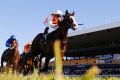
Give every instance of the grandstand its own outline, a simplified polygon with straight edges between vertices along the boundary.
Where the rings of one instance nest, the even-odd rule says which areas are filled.
[[[85,73],[91,66],[96,65],[101,69],[101,71],[100,75],[119,75],[120,71],[120,37],[120,22],[114,22],[116,23],[105,24],[101,26],[92,27],[83,29],[77,32],[73,32],[72,34],[69,34],[68,41],[68,47],[66,52],[65,55],[66,60],[64,61],[63,62],[64,68],[63,66],[64,72],[64,74],[71,75],[81,75]]]
[[[114,23],[106,24],[101,26],[93,27],[82,29],[83,30],[76,32],[71,33],[73,34],[69,34],[68,43],[68,49],[66,53],[65,54],[66,57],[76,57],[89,56],[93,56],[104,55],[111,54],[113,55],[111,56],[115,56],[113,54],[116,54],[120,53],[120,35],[119,37],[120,31],[120,22],[116,22]]]

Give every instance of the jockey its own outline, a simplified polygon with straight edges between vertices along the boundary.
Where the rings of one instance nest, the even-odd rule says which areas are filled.
[[[60,21],[62,20],[62,11],[61,10],[57,10],[51,14],[45,19],[44,24],[46,26],[47,26],[44,32],[44,36],[45,35],[48,33],[49,27],[54,28],[52,29],[56,29],[60,26],[58,26]],[[51,16],[51,20],[50,18]]]
[[[24,53],[28,53],[31,49],[32,42],[27,43],[24,47]]]
[[[12,48],[12,44],[13,40],[17,40],[16,39],[14,35],[10,35],[12,36],[7,40],[5,45],[7,46],[5,47]]]
[[[25,59],[27,59],[27,53],[31,51],[31,48],[32,42],[27,42],[29,43],[25,44],[23,53],[20,55],[20,58],[24,60]]]

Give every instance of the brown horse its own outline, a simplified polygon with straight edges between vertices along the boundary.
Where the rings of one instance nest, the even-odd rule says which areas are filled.
[[[20,56],[19,64],[20,70],[20,72],[24,74],[25,75],[29,74],[27,73],[32,73],[34,69],[33,68],[33,62],[32,58],[28,58],[28,57],[31,52],[26,52],[28,53],[23,52]],[[26,63],[25,61],[24,63],[25,59],[27,59]]]
[[[1,66],[3,69],[3,63],[6,62],[6,64],[7,62],[6,67],[11,68],[14,70],[12,71],[16,70],[17,72],[18,68],[19,57],[20,59],[19,54],[18,47],[18,43],[16,39],[15,39],[12,41],[11,48],[6,49],[3,53],[1,59]]]
[[[24,46],[24,51],[20,56],[19,64],[20,66],[20,72],[21,72],[25,75],[29,74],[27,73],[32,73],[33,71],[33,62],[32,58],[29,58],[28,60],[28,57],[31,52],[31,43],[30,45],[29,43]],[[25,59],[27,59],[27,61],[25,62],[24,63]]]
[[[72,13],[68,13],[67,9],[64,16],[63,15],[63,19],[59,24],[59,28],[56,30],[48,34],[45,41],[44,42],[44,38],[43,33],[39,33],[34,39],[32,43],[31,51],[32,51],[30,56],[28,57],[32,58],[31,57],[33,58],[40,54],[40,67],[41,65],[41,61],[44,56],[45,58],[45,64],[43,69],[40,69],[41,72],[44,72],[48,70],[48,64],[50,60],[50,59],[54,57],[54,50],[53,46],[54,48],[54,43],[57,39],[58,40],[62,43],[59,44],[61,44],[61,48],[60,48],[62,52],[61,53],[64,57],[64,52],[66,51],[67,43],[67,39],[68,31],[70,28],[74,30],[78,29],[77,28],[77,24],[78,25],[75,20],[74,16],[74,12]]]

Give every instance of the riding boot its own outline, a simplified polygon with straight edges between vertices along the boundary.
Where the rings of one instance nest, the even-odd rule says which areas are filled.
[[[49,27],[46,27],[45,32],[44,30],[44,35],[46,35],[48,33],[49,29]]]
[[[43,40],[45,43],[46,39],[46,35],[48,34],[49,28],[50,27],[46,27],[46,28],[43,35],[44,35],[44,40]]]

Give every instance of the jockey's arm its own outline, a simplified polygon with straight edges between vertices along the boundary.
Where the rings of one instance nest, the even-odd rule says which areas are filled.
[[[57,24],[53,24],[52,21],[46,21],[48,22],[44,22],[44,24],[45,26],[53,28],[53,29],[58,26]]]
[[[54,18],[56,17],[51,15],[49,17],[48,15],[44,21],[44,25],[48,27],[50,27],[54,29],[58,28],[58,26],[57,21],[59,20],[55,20],[58,18]]]

